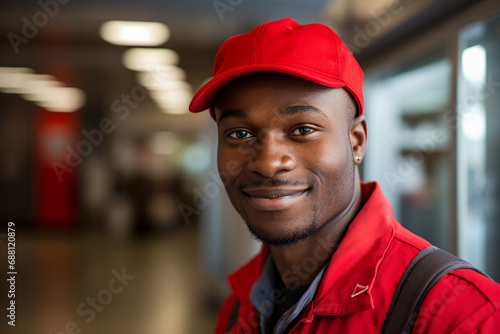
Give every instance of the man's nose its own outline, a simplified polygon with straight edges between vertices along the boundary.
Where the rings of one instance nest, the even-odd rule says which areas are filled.
[[[283,171],[290,171],[294,169],[296,165],[296,163],[291,151],[291,148],[285,143],[283,139],[279,139],[275,137],[266,136],[260,140],[257,149],[257,153],[254,160],[253,160],[248,163],[248,167],[250,171],[257,173],[265,177],[272,177],[277,173]]]

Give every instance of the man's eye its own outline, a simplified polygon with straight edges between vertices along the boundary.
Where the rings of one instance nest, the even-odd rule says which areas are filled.
[[[313,129],[309,127],[300,127],[296,129],[290,134],[295,135],[306,135],[310,133],[314,132],[314,129]]]
[[[239,139],[244,139],[252,137],[252,135],[249,131],[243,130],[238,130],[231,132],[229,135],[230,138]]]

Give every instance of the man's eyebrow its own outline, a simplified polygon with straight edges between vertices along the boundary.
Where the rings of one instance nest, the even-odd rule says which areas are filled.
[[[289,106],[284,110],[284,114],[288,115],[292,115],[298,113],[316,113],[323,116],[323,117],[327,118],[327,116],[324,112],[317,108],[308,104],[300,104],[296,105],[293,105]]]
[[[230,110],[225,112],[221,115],[217,121],[218,124],[222,122],[225,119],[232,118],[236,118],[241,119],[246,118],[246,112],[242,110],[234,109],[236,110]]]

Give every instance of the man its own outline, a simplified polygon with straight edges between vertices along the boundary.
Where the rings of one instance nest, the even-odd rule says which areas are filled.
[[[380,331],[398,283],[408,265],[419,251],[429,246],[428,242],[404,229],[393,217],[391,207],[383,195],[377,182],[365,183],[359,181],[358,166],[362,161],[367,143],[367,125],[364,115],[362,84],[363,73],[352,54],[330,28],[320,24],[300,25],[290,19],[262,24],[247,34],[236,36],[226,41],[217,54],[214,78],[201,88],[191,102],[190,111],[197,112],[209,109],[218,127],[218,168],[232,204],[244,219],[251,233],[263,242],[262,252],[229,278],[232,292],[222,307],[216,333],[376,333]],[[491,333],[500,330],[500,285],[471,269],[459,269],[443,277],[428,294],[415,321],[414,333]]]

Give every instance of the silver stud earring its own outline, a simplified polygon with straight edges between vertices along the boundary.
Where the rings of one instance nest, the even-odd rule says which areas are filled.
[[[359,156],[355,156],[356,163],[357,162],[359,162],[363,159]]]

